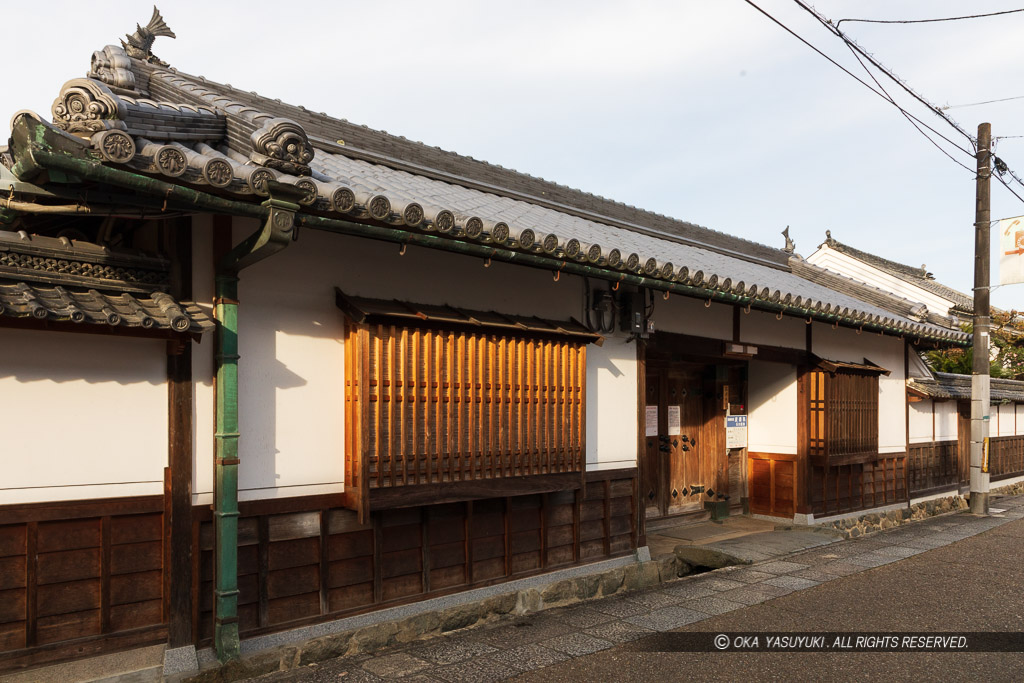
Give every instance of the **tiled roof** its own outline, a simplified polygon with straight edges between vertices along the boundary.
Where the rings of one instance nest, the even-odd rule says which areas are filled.
[[[908,387],[932,398],[971,400],[972,388],[972,375],[934,372],[934,379],[911,379],[908,383]],[[1018,403],[1024,403],[1024,381],[998,378],[991,378],[990,383],[991,400],[996,401],[1001,401],[1005,400]]]
[[[214,322],[197,305],[178,302],[163,292],[154,292],[149,295],[116,294],[102,293],[94,289],[67,288],[57,285],[50,286],[0,280],[0,315],[9,317],[100,325],[162,330],[192,334],[201,334],[214,328]]]
[[[836,240],[827,232],[826,243],[829,247],[921,288],[954,303],[954,308],[968,312],[973,310],[973,297],[943,284],[935,280],[932,274],[922,267],[915,267],[903,264],[860,250]]]
[[[268,179],[293,184],[306,191],[302,211],[350,220],[368,221],[410,231],[422,231],[517,251],[542,254],[554,260],[585,263],[615,273],[639,274],[653,281],[685,285],[692,292],[723,292],[795,314],[837,320],[848,325],[876,325],[890,332],[963,343],[968,337],[961,332],[914,319],[903,303],[874,295],[868,297],[794,273],[786,252],[630,207],[561,186],[277,102],[121,55],[130,66],[132,90],[90,79],[76,79],[65,85],[53,106],[54,124],[78,137],[65,136],[64,145],[87,144],[103,162],[219,194],[259,200],[266,196]],[[181,137],[175,132],[196,126],[203,139]],[[103,53],[112,58],[119,48],[107,47]]]
[[[168,285],[168,262],[162,258],[115,250],[96,244],[18,232],[0,231],[0,316],[161,330],[199,335],[213,329],[214,323],[198,306],[189,302],[179,302],[163,291]]]

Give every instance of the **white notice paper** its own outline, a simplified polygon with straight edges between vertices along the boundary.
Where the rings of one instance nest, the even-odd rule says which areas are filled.
[[[1007,284],[1024,283],[1024,217],[1013,218],[1001,220],[998,225],[1000,245],[999,252],[999,284]]]
[[[647,437],[658,436],[658,405],[646,405],[645,422],[645,434]]]
[[[670,405],[668,408],[668,435],[681,435],[681,406],[677,405]]]

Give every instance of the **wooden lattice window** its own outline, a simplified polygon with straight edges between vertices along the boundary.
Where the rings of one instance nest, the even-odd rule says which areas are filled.
[[[364,509],[371,490],[584,471],[586,340],[554,335],[541,336],[492,330],[350,322],[346,322],[346,487],[353,508]]]
[[[808,452],[811,459],[818,464],[835,465],[874,460],[878,455],[879,416],[878,412],[879,394],[878,373],[837,367],[832,371],[821,369],[812,370],[806,377],[809,406],[808,415]]]

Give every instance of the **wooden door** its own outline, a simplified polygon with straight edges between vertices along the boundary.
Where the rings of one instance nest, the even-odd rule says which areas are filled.
[[[644,412],[645,418],[645,446],[640,469],[641,474],[640,493],[648,518],[664,515],[665,493],[665,467],[667,463],[659,439],[661,432],[661,386],[662,374],[658,372],[648,372],[646,376],[646,388]],[[652,409],[654,414],[649,414],[647,409]]]
[[[647,426],[642,466],[642,489],[648,518],[702,511],[706,501],[720,500],[719,495],[727,495],[729,486],[728,467],[724,441],[724,420],[715,406],[719,401],[712,367],[685,366],[665,369],[650,369],[646,377],[646,403],[644,407]]]

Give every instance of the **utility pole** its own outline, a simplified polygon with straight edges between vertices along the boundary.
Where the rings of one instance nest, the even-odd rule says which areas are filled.
[[[970,451],[970,509],[973,514],[987,515],[990,484],[988,469],[988,454],[985,449],[989,434],[990,386],[989,336],[990,322],[990,195],[991,160],[991,124],[982,122],[978,127],[977,155],[975,246],[973,352]]]

